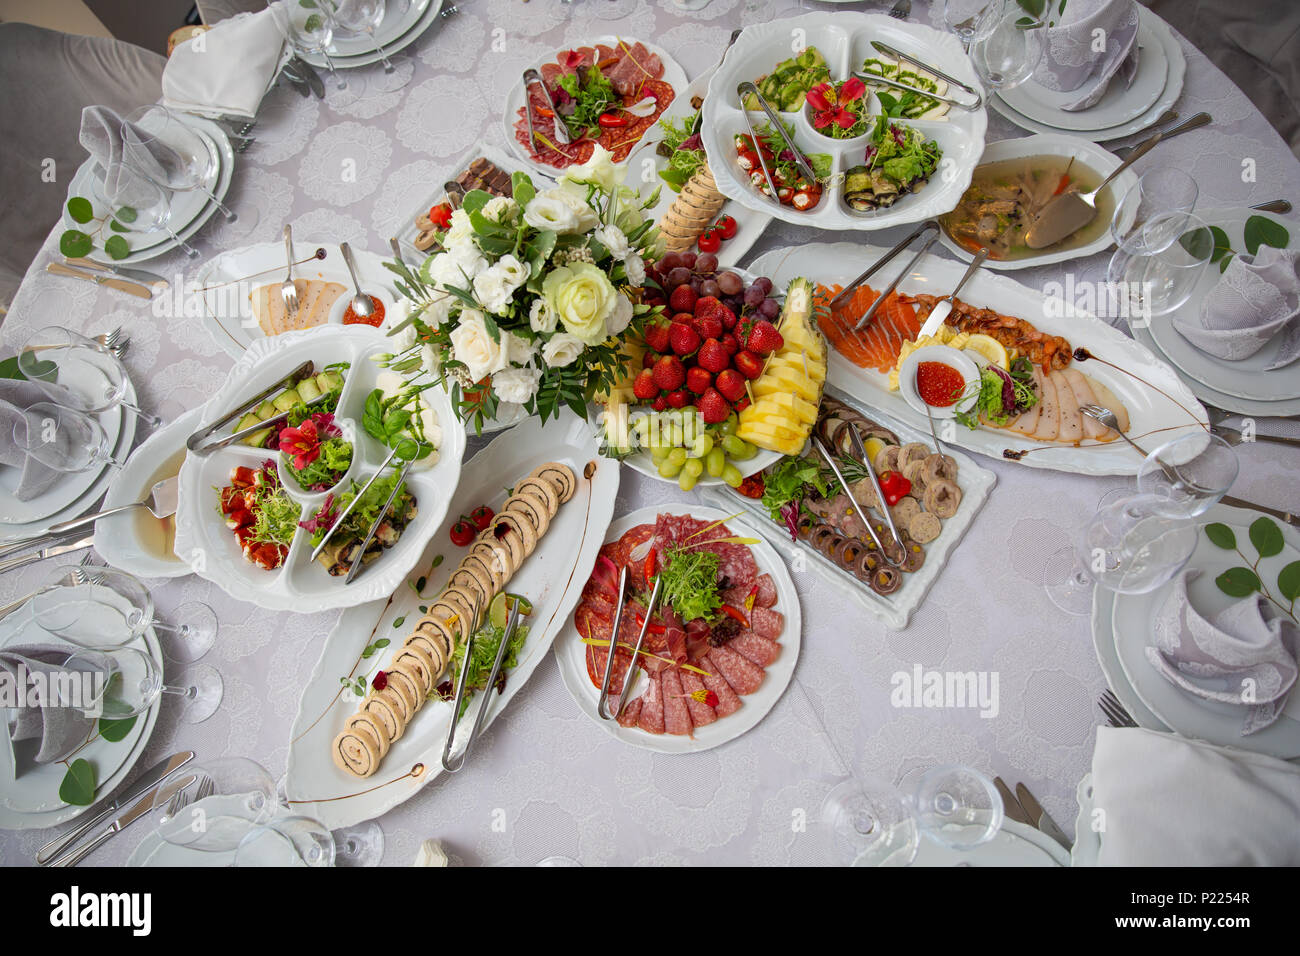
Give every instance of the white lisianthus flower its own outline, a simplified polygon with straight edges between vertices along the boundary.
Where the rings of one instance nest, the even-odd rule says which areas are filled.
[[[445,248],[460,245],[473,238],[474,230],[468,214],[462,209],[457,209],[452,212],[451,224],[442,242]]]
[[[606,336],[618,336],[627,328],[634,314],[634,307],[631,301],[620,292],[615,298],[614,305],[606,319]]]
[[[571,210],[575,219],[576,225],[571,231],[577,233],[586,233],[597,227],[600,221],[596,210],[591,207],[587,201],[585,187],[576,187],[571,184],[566,184],[569,188],[559,187],[547,191],[541,196],[552,197],[557,199]]]
[[[579,232],[577,215],[569,204],[558,197],[555,190],[550,190],[545,193],[539,194],[529,201],[524,210],[524,220],[527,225],[540,231],[551,231],[561,234]]]
[[[482,208],[482,215],[490,221],[497,223],[507,222],[513,219],[517,213],[519,208],[517,202],[510,197],[498,196],[493,198]]]
[[[573,363],[582,353],[587,345],[578,337],[566,332],[560,332],[551,337],[542,348],[541,353],[543,359],[548,367],[555,368],[565,367]]]
[[[529,363],[537,353],[538,347],[536,342],[519,336],[507,331],[502,330],[500,334],[502,352],[507,365],[523,366]]]
[[[458,326],[449,334],[454,357],[465,365],[472,381],[477,383],[488,375],[501,371],[506,365],[506,357],[500,344],[492,339],[487,330],[483,313],[474,309],[465,309],[460,314]]]
[[[448,293],[438,292],[429,304],[422,309],[421,320],[431,327],[438,328],[449,319],[453,307],[458,301]]]
[[[402,298],[397,301],[387,315],[384,325],[389,329],[395,328],[403,322],[411,315],[414,305],[409,299]],[[388,336],[396,353],[401,353],[415,345],[416,330],[412,324]]]
[[[622,261],[631,253],[632,249],[625,234],[618,226],[610,225],[599,228],[594,234],[594,238],[608,250],[615,260]]]
[[[509,368],[495,373],[492,380],[493,390],[500,400],[522,404],[533,398],[537,391],[541,374],[540,370],[529,366]]]
[[[439,354],[431,345],[426,344],[421,346],[420,351],[421,364],[424,371],[435,378],[440,373],[441,367],[441,358]]]
[[[494,266],[475,276],[473,283],[474,294],[480,305],[488,312],[499,315],[504,314],[508,306],[513,289],[508,283],[502,273]]]
[[[549,307],[544,299],[538,298],[533,301],[530,309],[529,324],[532,331],[543,334],[548,334],[555,331],[558,323],[558,315]]]
[[[623,262],[625,273],[630,284],[634,286],[641,286],[645,284],[646,274],[644,261],[639,254],[631,253]]]
[[[471,241],[450,250],[448,255],[455,270],[456,278],[452,280],[455,285],[462,288],[470,284],[475,277],[490,267],[489,261]]]
[[[612,161],[612,154],[602,146],[597,145],[592,155],[587,162],[566,171],[560,178],[561,182],[590,183],[607,192],[614,188],[618,180],[618,171]]]
[[[514,289],[526,282],[530,275],[530,269],[528,265],[520,261],[513,254],[506,254],[499,259],[494,267],[501,272],[505,279]]]

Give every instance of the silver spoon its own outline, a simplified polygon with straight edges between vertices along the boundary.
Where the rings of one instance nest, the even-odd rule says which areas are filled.
[[[352,279],[356,293],[352,298],[350,304],[353,312],[360,318],[366,318],[374,313],[374,304],[370,297],[361,290],[354,261],[348,243],[342,242],[339,247]]]

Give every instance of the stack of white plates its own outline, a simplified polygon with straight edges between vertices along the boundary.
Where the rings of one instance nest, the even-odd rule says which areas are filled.
[[[1092,626],[1095,650],[1110,687],[1137,723],[1144,727],[1286,759],[1300,758],[1300,694],[1293,692],[1277,722],[1265,729],[1243,737],[1244,705],[1230,705],[1193,696],[1167,680],[1148,660],[1145,653],[1157,614],[1176,585],[1174,580],[1148,594],[1124,595],[1098,588],[1094,595]],[[1202,616],[1212,617],[1237,600],[1219,590],[1214,579],[1230,568],[1244,563],[1240,555],[1213,545],[1202,532],[1198,546],[1187,566],[1202,573],[1188,585],[1188,598]],[[1259,561],[1257,569],[1260,579],[1275,593],[1278,572],[1289,563],[1300,560],[1300,530],[1277,521],[1286,541],[1282,553]],[[1253,558],[1248,529],[1260,514],[1219,504],[1200,518],[1201,525],[1220,521],[1233,529],[1240,547]]]
[[[1174,104],[1181,92],[1185,70],[1185,59],[1176,37],[1162,19],[1139,5],[1139,29],[1137,41],[1140,48],[1138,70],[1131,83],[1125,85],[1121,77],[1112,79],[1106,92],[1098,102],[1086,110],[1066,111],[1062,106],[1078,98],[1078,92],[1064,93],[1049,90],[1035,82],[1032,76],[1020,86],[999,92],[990,98],[990,106],[1021,128],[1040,133],[1066,132],[1096,142],[1119,139],[1143,131]]]
[[[372,36],[336,36],[326,52],[336,68],[351,68],[369,65],[382,61],[375,44],[381,45],[390,57],[412,43],[432,26],[441,11],[444,0],[387,0],[389,9]],[[316,68],[328,68],[325,57],[320,54],[308,54],[301,57]]]
[[[106,226],[87,258],[106,264],[128,265],[162,256],[177,248],[178,244],[166,230],[160,228],[149,232],[112,232]],[[234,166],[234,153],[228,138],[220,126],[210,120],[187,113],[175,112],[178,118],[197,132],[214,159],[214,171],[203,187],[221,202],[229,190]],[[217,212],[217,206],[201,190],[173,192],[168,227],[180,240],[189,240]],[[69,186],[69,198],[81,197],[91,201],[96,219],[108,213],[96,196],[102,191],[104,169],[92,159],[88,159],[76,172]],[[120,234],[132,252],[125,259],[113,260],[103,248],[106,238]],[[74,221],[64,207],[63,228],[84,231],[86,227]]]

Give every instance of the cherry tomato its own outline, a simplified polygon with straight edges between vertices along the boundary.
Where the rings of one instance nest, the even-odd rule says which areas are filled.
[[[471,512],[469,517],[480,531],[486,528],[494,516],[493,510],[485,505],[480,505]]]
[[[734,218],[729,215],[724,215],[719,218],[715,224],[715,228],[720,230],[722,239],[729,240],[735,236],[738,230],[738,226]]]
[[[459,547],[468,546],[475,538],[479,529],[471,518],[463,516],[450,528],[449,535],[452,543]]]
[[[434,206],[430,209],[428,217],[434,224],[440,228],[449,228],[452,218],[452,209],[449,203],[445,202]]]
[[[711,228],[704,231],[699,237],[697,241],[697,246],[701,253],[716,253],[719,249],[721,244],[721,240],[717,231]]]
[[[598,125],[602,128],[606,129],[626,127],[629,122],[628,118],[625,114],[607,113],[602,113],[598,118]]]

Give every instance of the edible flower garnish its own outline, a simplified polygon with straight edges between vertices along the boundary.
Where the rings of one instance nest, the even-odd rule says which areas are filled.
[[[341,436],[341,430],[333,424],[333,415],[328,413],[316,413],[296,427],[291,426],[281,430],[279,437],[279,446],[281,451],[294,459],[294,467],[299,471],[304,470],[319,457],[321,444],[324,440]]]
[[[863,101],[866,91],[866,85],[855,76],[838,85],[826,81],[811,88],[806,97],[813,111],[812,123],[816,129],[825,131],[833,125],[842,130],[851,130],[863,120]],[[844,136],[832,130],[827,135]]]

